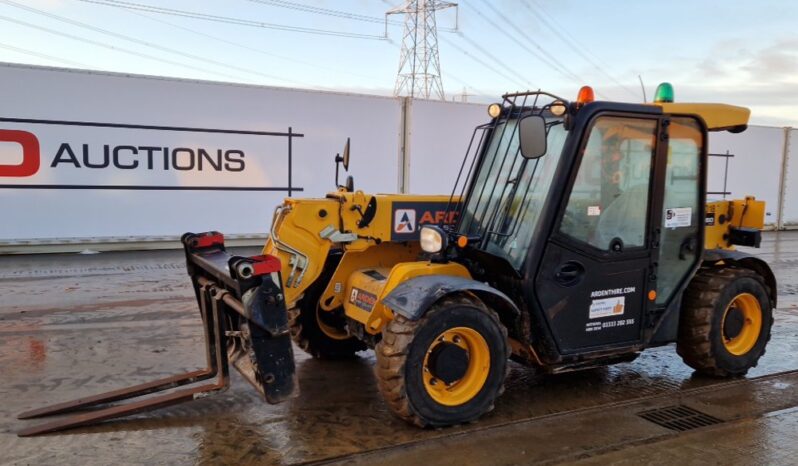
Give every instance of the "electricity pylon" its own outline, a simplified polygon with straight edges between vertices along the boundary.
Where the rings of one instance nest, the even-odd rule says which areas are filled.
[[[394,92],[394,96],[407,96],[427,99],[434,98],[445,100],[442,81],[438,45],[436,18],[436,11],[454,7],[458,4],[437,0],[406,0],[404,4],[385,13],[387,22],[387,15],[404,14],[404,32],[400,57],[399,68]]]

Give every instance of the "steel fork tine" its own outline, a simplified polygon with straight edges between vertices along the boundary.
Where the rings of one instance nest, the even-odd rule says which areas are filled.
[[[27,428],[18,432],[18,436],[23,437],[32,436],[64,430],[185,402],[225,390],[229,385],[229,374],[227,356],[224,344],[224,322],[220,305],[210,305],[210,300],[220,301],[225,293],[217,293],[215,287],[209,284],[200,287],[201,303],[207,347],[208,368],[153,381],[142,384],[50,406],[19,414],[18,419],[26,419],[68,412],[105,403],[133,398],[190,384],[218,376],[216,383],[183,389],[166,394],[79,414]]]

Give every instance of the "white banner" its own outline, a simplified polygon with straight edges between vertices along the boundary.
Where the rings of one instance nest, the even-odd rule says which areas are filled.
[[[402,100],[395,98],[76,71],[39,67],[0,64],[0,242],[81,238],[176,237],[186,231],[219,230],[232,235],[267,234],[273,210],[287,195],[317,197],[335,189],[333,157],[351,137],[351,166],[356,189],[380,193],[398,192],[402,168],[411,193],[449,194],[475,126],[488,121],[485,105],[412,100],[403,128]],[[726,187],[730,198],[752,195],[767,202],[769,225],[777,221],[784,130],[780,128],[752,126],[742,134],[710,133],[710,152],[735,155],[729,159]],[[786,182],[785,223],[798,224],[796,135],[794,131]],[[709,191],[722,191],[726,166],[724,157],[712,157],[709,169]]]
[[[0,241],[39,239],[130,237],[178,237],[182,232],[214,229],[235,235],[267,234],[274,207],[291,192],[293,196],[321,196],[334,189],[334,155],[342,150],[347,137],[351,137],[351,171],[357,188],[372,192],[395,192],[397,188],[401,101],[397,99],[379,97],[80,72],[43,68],[0,65]]]
[[[111,124],[107,123],[0,118],[0,141],[7,143],[0,147],[0,187],[24,189],[159,190],[239,190],[288,192],[292,188],[288,168],[295,139],[304,136],[288,128],[281,132],[238,131],[215,128],[194,128]]]

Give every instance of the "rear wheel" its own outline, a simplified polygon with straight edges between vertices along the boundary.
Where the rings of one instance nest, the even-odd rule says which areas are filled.
[[[420,426],[445,426],[474,420],[493,409],[495,399],[502,393],[509,353],[506,330],[495,313],[477,302],[463,297],[447,298],[436,304],[420,320],[412,321],[398,314],[383,330],[383,338],[376,348],[377,365],[375,369],[380,392],[391,409],[397,416]]]
[[[297,345],[315,358],[324,359],[341,359],[351,357],[357,352],[367,349],[366,345],[355,337],[351,337],[346,331],[343,309],[325,311],[320,308],[319,301],[324,287],[317,284],[311,286],[307,291],[296,307],[288,310],[292,339]],[[326,280],[319,279],[319,283],[326,284]]]
[[[716,376],[737,376],[746,374],[749,369],[756,366],[770,338],[773,319],[772,308],[767,286],[761,276],[749,269],[722,268],[700,271],[693,279],[685,292],[677,347],[677,351],[686,363],[701,373]]]

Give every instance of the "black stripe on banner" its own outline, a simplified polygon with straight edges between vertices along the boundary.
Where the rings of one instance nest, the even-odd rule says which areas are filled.
[[[131,124],[105,123],[95,122],[31,119],[0,117],[0,121],[18,123],[45,124],[75,126],[99,127],[152,130],[194,132],[234,134],[270,136],[295,137],[305,137],[302,133],[267,132],[261,131],[236,130],[205,128],[158,126]]]

